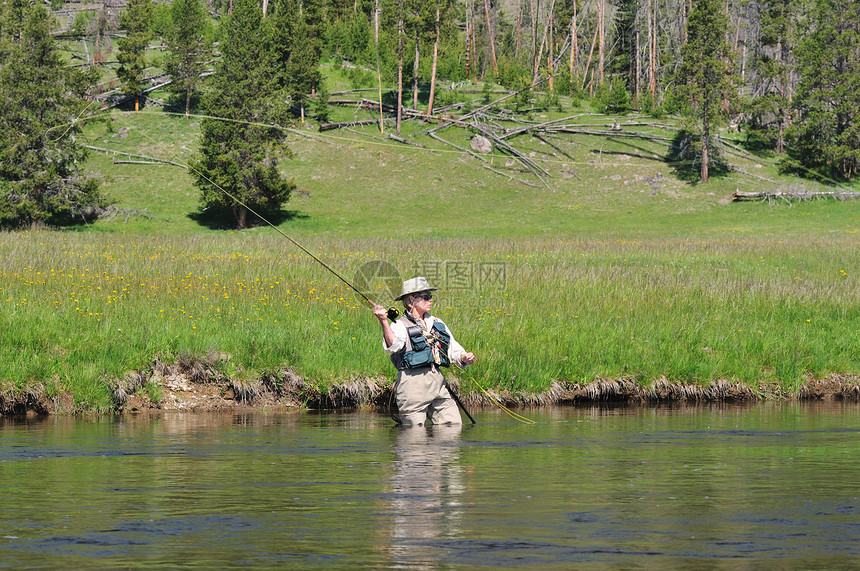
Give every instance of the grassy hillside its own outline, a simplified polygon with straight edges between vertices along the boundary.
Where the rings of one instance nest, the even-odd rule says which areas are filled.
[[[352,282],[363,263],[389,261],[403,278],[422,273],[441,287],[435,309],[480,361],[459,375],[467,394],[482,387],[532,393],[544,392],[556,381],[587,382],[600,378],[632,378],[643,385],[658,379],[704,385],[718,379],[747,383],[758,391],[795,390],[804,380],[836,374],[860,374],[860,304],[856,255],[860,235],[860,202],[730,202],[734,190],[827,189],[823,185],[778,175],[772,158],[734,151],[727,157],[734,169],[706,184],[686,183],[668,145],[640,139],[572,134],[518,137],[510,141],[549,173],[544,183],[499,151],[486,157],[495,173],[478,160],[426,136],[428,124],[405,122],[401,136],[427,148],[397,143],[370,126],[318,133],[313,125],[297,126],[282,167],[299,185],[277,225]],[[116,163],[130,157],[93,151],[86,168],[99,175],[119,210],[115,217],[72,230],[40,230],[0,234],[0,379],[7,394],[38,390],[50,395],[72,392],[79,410],[110,410],[116,381],[159,360],[205,354],[227,377],[252,379],[287,367],[321,387],[358,378],[390,379],[394,373],[379,345],[379,327],[366,305],[344,284],[265,224],[240,233],[200,224],[197,193],[185,169],[167,164]],[[137,113],[116,111],[87,122],[83,143],[184,164],[195,151],[200,119],[189,120],[152,105]],[[564,110],[532,111],[507,127],[578,115],[568,122],[595,130],[620,124],[621,131],[674,136],[672,121],[597,115],[568,105]],[[457,146],[469,146],[470,132],[451,127],[439,134]],[[368,112],[338,107],[334,120],[366,120]],[[368,294],[384,304],[392,297],[381,282],[373,281]]]

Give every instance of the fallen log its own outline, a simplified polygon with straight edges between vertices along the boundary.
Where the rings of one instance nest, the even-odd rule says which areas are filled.
[[[137,154],[120,151],[84,144],[83,147],[93,150],[108,153],[110,154],[126,156],[139,159],[144,159],[152,163],[164,163],[183,168],[187,170],[189,166],[169,160]]]
[[[376,112],[381,108],[384,113],[396,113],[397,109],[396,105],[382,104],[376,101],[365,99],[357,100],[338,99],[327,101],[328,105],[357,107],[371,111]],[[401,106],[402,113],[406,115],[427,117],[420,112],[405,106]]]
[[[511,98],[526,90],[530,89],[544,82],[548,78],[542,78],[528,87],[512,93],[489,103],[465,114],[458,118],[460,122],[470,118],[483,112],[506,100]],[[432,131],[434,133],[449,126],[454,121],[447,121],[431,129],[428,133]]]
[[[392,140],[405,144],[415,146],[424,149],[428,149],[428,147],[412,141],[393,135],[389,134],[388,133],[387,137]]]
[[[330,105],[353,106],[359,106],[363,104],[363,100],[347,99],[330,99],[327,103]]]
[[[126,160],[122,160],[114,159],[114,164],[135,164],[150,165],[154,165],[161,164],[151,161],[144,161]]]
[[[540,129],[545,128],[551,125],[570,120],[574,120],[589,114],[581,114],[554,120],[553,120],[538,124],[527,125],[527,126],[506,132],[501,137],[505,139],[516,136],[520,134]]]
[[[636,138],[654,141],[671,143],[672,139],[659,136],[627,131],[629,132],[606,130],[597,130],[578,128],[568,125],[560,125],[562,126],[544,128],[543,132],[577,134],[618,138]]]
[[[338,129],[356,126],[378,124],[380,120],[376,119],[364,120],[341,122],[333,122],[321,124],[318,129],[321,132]]]
[[[141,217],[150,220],[154,219],[152,215],[147,214],[145,210],[124,208],[120,208],[114,205],[110,205],[105,209],[100,211],[99,218],[106,221],[112,221],[119,215],[125,215],[125,223],[129,222],[131,216]]]
[[[742,168],[733,165],[732,170],[753,178],[756,178],[763,181],[771,183],[775,183],[775,181],[767,178],[763,176],[752,173]]]
[[[542,78],[534,82],[529,86],[518,91],[512,92],[505,96],[495,100],[464,115],[460,119],[465,119],[471,116],[482,112],[495,106],[500,103],[516,96],[520,93],[538,86],[549,78]]]
[[[347,90],[331,92],[330,95],[333,96],[343,95],[352,93],[369,92],[377,92],[377,88],[375,87],[373,88],[364,88]]]
[[[732,199],[734,201],[739,201],[747,199],[757,199],[770,201],[776,199],[780,199],[788,201],[793,200],[810,200],[818,198],[833,198],[839,200],[855,200],[860,198],[860,193],[847,191],[771,191],[749,192],[736,190]]]
[[[514,180],[519,182],[527,186],[534,188],[538,186],[522,178],[515,177],[492,167],[489,164],[485,163],[481,166],[501,176],[508,178],[508,180]]]
[[[444,140],[436,135],[437,131],[452,126],[458,126],[476,131],[490,140],[502,151],[508,153],[514,157],[529,170],[549,189],[550,187],[544,179],[543,176],[552,176],[548,172],[505,141],[500,138],[488,128],[480,124],[472,117],[472,122],[463,121],[463,117],[467,118],[472,114],[468,114],[459,118],[445,118],[441,124],[424,132],[433,138],[443,142],[469,154],[485,162],[484,158],[470,150],[467,150],[454,144]]]
[[[173,79],[168,79],[163,83],[159,83],[141,91],[139,94],[133,95],[125,96],[111,103],[107,103],[101,107],[100,111],[105,111],[119,106],[141,95],[145,96],[149,93],[173,83]],[[104,93],[94,98],[94,99],[98,100],[105,95]],[[165,75],[160,75],[158,76],[154,76],[155,78],[170,77]],[[112,93],[117,90],[113,90],[109,93]]]
[[[534,173],[548,189],[550,188],[541,175],[549,177],[550,173],[526,156],[526,155],[488,131],[484,130],[481,132],[496,145],[500,149],[513,156]]]
[[[435,132],[427,132],[428,136],[445,144],[451,146],[460,151],[466,153],[483,162],[488,164],[488,160],[471,150],[448,141],[435,134]]]
[[[571,160],[575,160],[575,158],[556,145],[549,141],[544,136],[537,134],[533,134],[532,136],[537,139],[554,149],[559,153],[564,156]]]

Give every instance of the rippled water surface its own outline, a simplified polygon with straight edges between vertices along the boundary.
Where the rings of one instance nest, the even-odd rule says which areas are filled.
[[[493,410],[475,414],[478,426],[397,429],[389,418],[374,413],[217,415],[184,413],[90,419],[0,420],[0,566],[8,568],[230,568],[470,568],[484,566],[551,568],[855,568],[860,565],[860,407],[856,404],[770,404],[747,407],[676,408],[562,408],[523,412],[538,424],[522,425]]]

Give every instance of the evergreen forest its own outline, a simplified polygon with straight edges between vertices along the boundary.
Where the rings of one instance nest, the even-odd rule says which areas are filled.
[[[466,91],[473,84],[490,103],[500,93],[514,94],[516,108],[559,105],[561,96],[607,112],[680,117],[685,138],[678,151],[698,165],[697,177],[703,182],[720,167],[720,129],[740,131],[744,148],[776,157],[782,170],[834,184],[853,180],[860,167],[860,5],[854,0],[462,0],[176,0],[170,4],[139,0],[41,4],[24,0],[12,0],[0,6],[0,81],[2,92],[0,179],[0,222],[5,227],[35,223],[83,223],[96,217],[104,203],[96,182],[79,171],[86,150],[75,145],[75,135],[86,115],[118,103],[138,109],[154,85],[166,84],[176,109],[208,115],[194,172],[205,205],[232,210],[239,228],[246,226],[245,204],[269,210],[285,203],[295,185],[278,172],[277,156],[288,152],[281,129],[267,127],[329,118],[328,91],[319,69],[324,61],[346,71],[356,89],[378,90],[378,105],[395,118],[398,133],[402,118],[452,109],[449,85]]]

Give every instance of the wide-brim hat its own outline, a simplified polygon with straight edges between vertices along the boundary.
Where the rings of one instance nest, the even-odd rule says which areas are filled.
[[[424,291],[433,291],[439,289],[434,287],[430,287],[428,281],[423,277],[415,277],[403,282],[401,294],[395,298],[395,302],[411,294]]]

